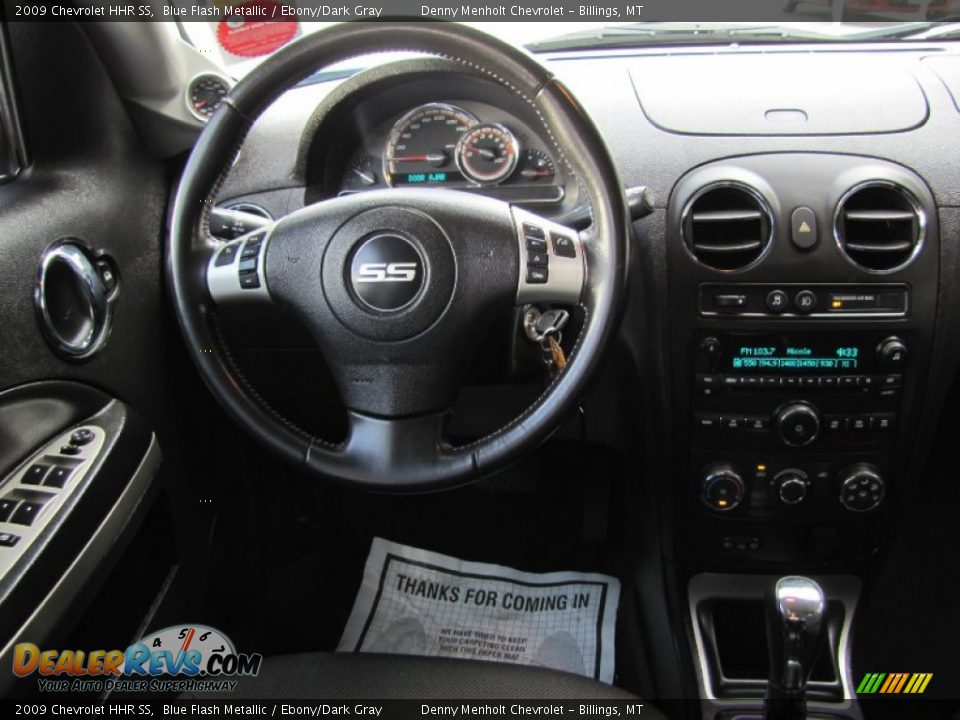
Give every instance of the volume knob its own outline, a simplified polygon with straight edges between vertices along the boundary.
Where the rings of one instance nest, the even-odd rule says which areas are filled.
[[[789,404],[779,409],[776,413],[774,419],[774,426],[781,440],[787,445],[793,447],[801,447],[812,443],[817,437],[820,427],[820,420],[817,411],[810,405],[798,402]]]

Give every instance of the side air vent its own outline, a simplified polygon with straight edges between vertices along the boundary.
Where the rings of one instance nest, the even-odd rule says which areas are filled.
[[[688,248],[695,258],[705,265],[720,270],[735,270],[747,267],[757,261],[764,253],[772,238],[772,220],[770,210],[759,194],[744,185],[734,184],[722,184],[708,187],[700,191],[687,206],[683,215],[683,236]]]
[[[835,226],[836,237],[842,251],[858,266],[871,272],[891,272],[907,265],[915,257],[921,246],[924,228],[923,217],[917,201],[902,187],[885,181],[861,185],[851,190],[840,202],[836,213]]]

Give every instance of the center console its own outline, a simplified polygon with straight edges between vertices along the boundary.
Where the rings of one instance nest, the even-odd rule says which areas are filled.
[[[808,582],[796,574],[815,575],[823,590],[824,649],[809,653],[806,697],[813,715],[832,718],[860,717],[850,676],[848,644],[865,560],[876,554],[913,478],[907,473],[930,365],[938,296],[939,246],[936,206],[926,182],[907,168],[871,158],[843,155],[787,153],[738,157],[698,167],[679,180],[670,197],[666,227],[669,336],[669,416],[674,463],[660,495],[670,526],[668,550],[686,585],[691,636],[705,718],[757,717],[764,701],[771,707],[776,665],[765,662],[763,648],[777,638],[764,628],[763,595],[776,584]]]
[[[672,482],[676,513],[675,551],[701,569],[771,566],[830,568],[871,554],[879,544],[885,515],[895,510],[902,486],[910,480],[903,475],[932,341],[938,272],[936,216],[932,196],[921,179],[905,168],[871,159],[848,156],[784,154],[739,158],[697,168],[679,182],[672,196],[668,240],[673,429],[677,443],[679,476]]]

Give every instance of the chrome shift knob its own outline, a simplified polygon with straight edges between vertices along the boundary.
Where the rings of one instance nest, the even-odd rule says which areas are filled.
[[[788,576],[778,580],[767,602],[768,645],[770,660],[770,673],[767,697],[767,718],[805,718],[805,702],[806,686],[824,638],[826,627],[824,622],[826,603],[823,591],[815,581],[801,576]]]

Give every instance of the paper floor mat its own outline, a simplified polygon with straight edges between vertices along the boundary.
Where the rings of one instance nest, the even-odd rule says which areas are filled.
[[[337,651],[393,653],[481,660],[541,666],[575,673],[609,683],[613,682],[615,627],[620,588],[618,579],[606,575],[574,572],[530,573],[496,565],[471,562],[375,538],[365,567],[364,578]]]

